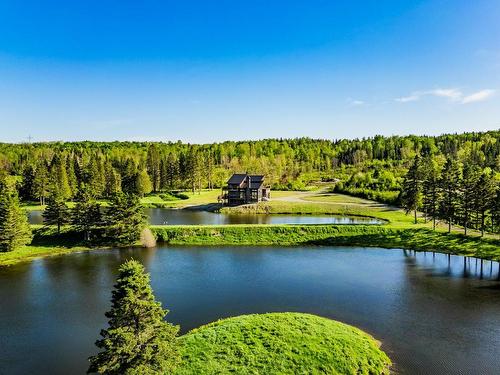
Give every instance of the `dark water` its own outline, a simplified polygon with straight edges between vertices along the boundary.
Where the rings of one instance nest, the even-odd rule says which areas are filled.
[[[411,253],[399,250],[329,247],[272,248],[268,247],[220,248],[165,247],[151,250],[138,249],[97,251],[44,259],[0,269],[0,374],[84,374],[87,365],[86,358],[95,352],[93,344],[100,330],[107,323],[103,313],[109,308],[110,294],[118,266],[126,259],[133,257],[143,262],[151,274],[152,284],[158,299],[171,310],[169,320],[182,326],[183,331],[220,318],[242,314],[278,311],[297,311],[313,313],[353,324],[369,332],[383,342],[383,347],[394,361],[398,372],[408,374],[498,374],[500,370],[500,293],[497,263],[484,262],[481,275],[481,262],[467,261],[465,273],[462,257],[452,257],[449,265],[447,255],[427,253]]]
[[[152,225],[215,225],[238,224],[378,224],[382,221],[371,218],[329,215],[267,215],[263,214],[259,215],[253,214],[244,215],[234,214],[220,214],[203,211],[157,208],[144,209]],[[42,211],[37,211],[28,212],[29,220],[31,224],[43,224]]]

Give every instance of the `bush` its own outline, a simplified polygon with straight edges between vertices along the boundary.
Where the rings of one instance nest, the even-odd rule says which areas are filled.
[[[373,190],[365,188],[359,188],[347,187],[341,183],[337,183],[334,188],[334,192],[346,194],[358,197],[377,201],[383,203],[393,205],[398,205],[399,191],[383,191]]]

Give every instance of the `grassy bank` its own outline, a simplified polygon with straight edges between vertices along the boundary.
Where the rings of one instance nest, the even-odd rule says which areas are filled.
[[[6,266],[14,264],[21,262],[30,261],[39,258],[67,254],[77,252],[93,250],[91,248],[85,247],[76,246],[72,247],[52,246],[42,246],[28,245],[30,246],[25,246],[12,252],[0,253],[0,266]]]
[[[465,236],[455,233],[450,234],[425,228],[408,229],[395,227],[376,225],[233,225],[229,226],[152,226],[151,229],[159,241],[174,245],[286,245],[333,245],[396,248],[443,252],[459,255],[473,256],[487,259],[500,260],[500,241],[496,239]]]
[[[229,373],[244,374],[312,374],[326,373],[331,374],[386,374],[391,361],[379,348],[378,344],[371,336],[356,328],[342,323],[312,315],[295,313],[271,313],[247,315],[226,319],[200,327],[179,338],[183,360],[175,374],[225,374]]]
[[[4,266],[26,261],[30,261],[38,258],[59,255],[67,254],[75,252],[88,251],[96,249],[102,249],[106,246],[92,247],[87,246],[83,241],[81,234],[75,232],[68,226],[62,228],[60,233],[53,227],[46,227],[39,225],[32,225],[33,239],[31,244],[10,252],[0,252],[0,266]]]
[[[225,213],[264,214],[330,214],[363,216],[377,218],[385,221],[386,225],[242,225],[220,226],[151,226],[153,231],[159,240],[174,245],[302,245],[306,244],[331,245],[370,246],[392,248],[401,248],[441,252],[478,257],[486,259],[500,260],[500,240],[498,235],[488,235],[484,238],[480,238],[477,232],[473,231],[466,237],[462,235],[462,229],[455,227],[451,234],[446,233],[445,224],[441,223],[436,231],[431,230],[431,224],[419,219],[419,224],[413,224],[413,218],[397,208],[364,199],[333,193],[309,192],[273,192],[274,200],[257,204],[221,209]],[[65,228],[59,236],[54,230],[35,226],[35,237],[32,245],[11,253],[0,253],[0,265],[9,264],[42,256],[60,254],[86,249],[81,242],[81,236]],[[213,203],[220,191],[214,190],[194,194],[188,193],[188,199],[172,201],[172,206],[185,207],[204,208]],[[158,197],[149,195],[144,203],[154,204]]]

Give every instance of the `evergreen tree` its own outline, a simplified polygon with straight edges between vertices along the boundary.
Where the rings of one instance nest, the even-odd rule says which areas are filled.
[[[500,232],[500,186],[497,181],[495,192],[490,210],[492,226],[492,231],[497,233]]]
[[[202,167],[199,152],[192,147],[189,151],[186,160],[186,175],[189,186],[193,193],[194,194],[196,190],[201,190]]]
[[[75,195],[78,190],[78,181],[75,169],[75,163],[69,155],[66,159],[66,166],[67,176],[69,187],[71,192],[71,196],[68,198],[72,198]]]
[[[162,190],[171,190],[175,188],[178,177],[178,163],[173,153],[170,151],[166,159],[162,159],[160,167],[161,173],[161,181],[160,185]]]
[[[25,201],[30,201],[36,199],[33,195],[34,188],[35,174],[35,169],[33,165],[29,165],[24,168],[23,173],[22,180],[19,192],[20,198]]]
[[[89,358],[90,362],[89,373],[97,372],[101,374],[139,375],[156,374],[171,374],[180,361],[176,341],[176,337],[179,328],[163,320],[169,311],[162,308],[160,303],[156,301],[151,288],[149,275],[145,271],[143,266],[135,260],[129,260],[120,267],[119,275],[112,294],[112,306],[110,311],[105,314],[108,319],[108,328],[101,331],[102,339],[96,341],[96,346],[103,351]]]
[[[151,182],[153,191],[156,192],[159,190],[160,182],[160,155],[157,147],[155,144],[151,144],[148,149],[146,163],[147,167],[147,171],[149,175]]]
[[[52,161],[50,173],[51,180],[50,193],[52,195],[65,200],[69,199],[72,195],[71,189],[68,178],[66,168],[66,163],[61,154],[56,154]]]
[[[123,193],[136,193],[136,182],[138,173],[136,164],[130,159],[126,159],[119,170],[119,173],[121,177],[121,185]]]
[[[92,195],[97,198],[102,197],[105,189],[105,184],[104,167],[102,161],[100,157],[93,157],[87,166],[86,171],[87,187]]]
[[[49,194],[49,187],[50,189],[48,168],[46,162],[42,160],[43,161],[39,162],[35,170],[35,175],[33,183],[33,195],[37,197],[40,201],[40,205],[45,205],[45,201]]]
[[[0,183],[0,251],[13,251],[31,242],[32,235],[26,214],[19,204],[18,194],[16,189],[4,182]]]
[[[414,211],[414,219],[415,225],[417,222],[417,211],[421,204],[422,198],[422,179],[421,162],[418,154],[414,159],[414,160],[407,173],[404,180],[403,185],[401,192],[401,199],[402,205],[407,213]]]
[[[107,239],[118,245],[133,245],[139,240],[142,231],[146,225],[146,219],[138,197],[133,195],[117,194],[112,199],[110,206],[107,208],[104,220],[106,225],[105,232]]]
[[[423,163],[423,183],[422,187],[423,199],[423,209],[426,216],[431,218],[433,223],[433,229],[436,229],[436,220],[438,215],[439,203],[439,184],[441,169],[437,161],[430,155],[424,158]]]
[[[70,222],[70,212],[66,204],[64,199],[62,197],[54,196],[48,200],[48,204],[46,208],[43,213],[43,218],[45,225],[57,225],[57,232],[60,233],[61,226]]]
[[[167,160],[167,169],[168,167],[167,174],[168,188],[173,190],[176,186],[176,181],[178,180],[179,172],[179,167],[178,162],[175,157],[173,153],[169,153]]]
[[[142,170],[136,175],[135,186],[135,193],[141,197],[142,197],[146,194],[150,193],[152,190],[152,185],[148,174],[146,170]]]
[[[208,184],[208,189],[212,190],[213,188],[213,175],[214,163],[212,155],[213,154],[209,151],[206,157],[205,162],[205,167],[206,177]]]
[[[111,197],[121,192],[122,191],[121,186],[121,177],[118,171],[108,162],[106,165],[105,182],[105,197]]]
[[[486,223],[486,216],[489,211],[494,209],[495,204],[494,199],[495,201],[496,190],[497,186],[492,176],[490,171],[483,171],[480,177],[477,182],[474,192],[475,192],[474,203],[478,225],[482,236],[484,236],[485,229]]]
[[[461,181],[461,171],[459,163],[455,160],[450,158],[447,161],[442,172],[440,183],[441,198],[439,208],[439,216],[448,221],[448,232],[451,232],[451,227],[456,218],[457,210],[458,212],[460,194],[459,189]]]
[[[96,237],[100,228],[102,227],[102,216],[100,210],[100,205],[95,201],[90,192],[84,189],[79,194],[76,205],[71,211],[71,223],[76,231],[82,233],[85,241],[89,241]]]
[[[471,223],[471,218],[474,212],[475,202],[478,198],[476,192],[480,175],[479,167],[472,163],[466,163],[463,169],[463,175],[460,186],[460,201],[459,207],[462,218],[462,222],[464,229],[464,234],[467,235],[467,230]]]

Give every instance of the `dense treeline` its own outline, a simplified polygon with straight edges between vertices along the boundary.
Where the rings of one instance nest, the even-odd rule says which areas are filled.
[[[417,222],[417,210],[422,210],[426,219],[432,220],[435,229],[437,220],[442,220],[448,224],[448,231],[451,231],[452,225],[461,225],[466,235],[468,228],[479,230],[483,235],[485,231],[500,232],[500,188],[498,172],[489,166],[485,166],[483,154],[471,153],[463,159],[430,154],[416,155],[404,179],[400,197],[401,203],[407,212],[413,211]]]
[[[385,200],[391,200],[400,188],[407,169],[416,155],[439,155],[465,163],[470,159],[481,168],[489,168],[495,173],[500,169],[500,131],[434,136],[399,136],[333,141],[304,138],[294,139],[273,139],[243,142],[229,142],[201,145],[193,145],[181,143],[119,142],[66,142],[23,144],[0,144],[0,171],[15,177],[21,199],[27,201],[38,200],[42,203],[53,194],[65,199],[74,199],[83,186],[94,198],[107,198],[118,192],[140,195],[163,190],[214,188],[222,186],[231,173],[245,171],[265,174],[273,188],[302,189],[312,180],[340,178],[343,182],[337,187],[353,194],[364,195],[379,191],[373,198],[384,200],[383,192],[388,192]]]

